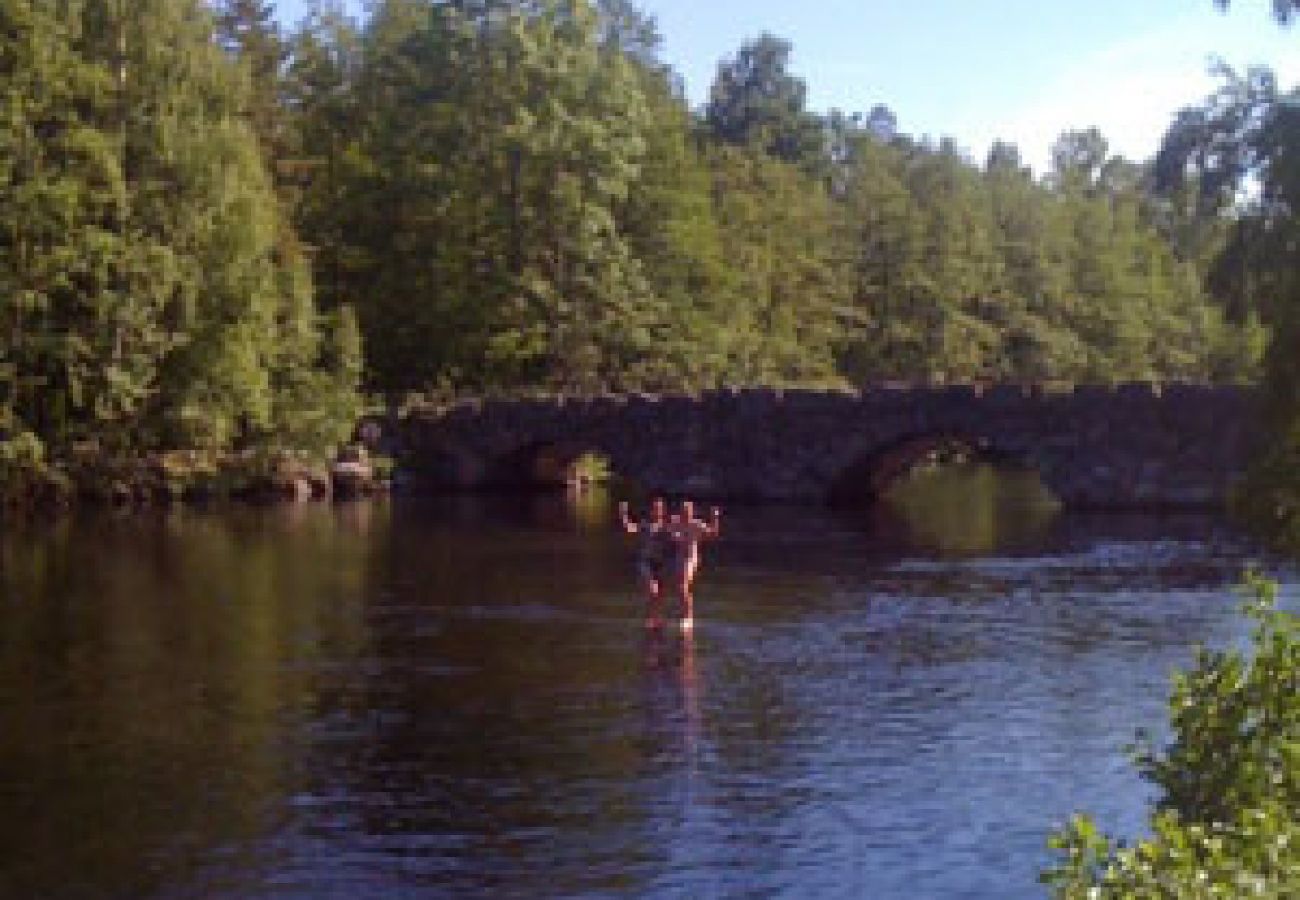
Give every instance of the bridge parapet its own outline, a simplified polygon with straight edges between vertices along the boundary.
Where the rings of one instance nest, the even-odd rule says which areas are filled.
[[[752,389],[707,391],[697,395],[642,394],[460,402],[444,409],[416,412],[405,421],[399,440],[403,462],[430,487],[469,489],[516,480],[530,454],[546,452],[549,458],[590,451],[607,455],[616,471],[652,490],[760,500],[823,502],[858,477],[865,493],[880,489],[878,465],[899,468],[899,448],[955,439],[1037,468],[1046,483],[1068,506],[1117,508],[1212,506],[1222,503],[1259,443],[1255,392],[1247,388],[1188,384],[1071,385],[1060,383],[918,385],[888,381],[855,391]]]

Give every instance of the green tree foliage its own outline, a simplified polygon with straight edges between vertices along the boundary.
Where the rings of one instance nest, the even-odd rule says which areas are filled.
[[[1086,367],[1087,353],[1081,336],[1068,326],[1066,298],[1071,296],[1073,282],[1070,261],[1073,245],[1066,204],[1052,199],[1022,163],[1017,147],[999,142],[991,148],[984,167],[998,252],[1003,264],[1004,280],[1000,295],[1006,322],[1002,325],[1004,370],[1011,376],[1036,379],[1067,372],[1080,372]]]
[[[756,150],[725,146],[716,149],[712,163],[718,219],[725,224],[722,236],[723,253],[734,267],[734,301],[726,312],[727,331],[721,335],[728,358],[727,378],[743,384],[826,384],[838,382],[834,356],[842,330],[840,320],[847,281],[843,276],[835,224],[835,210],[826,192],[806,179],[796,167]]]
[[[720,65],[706,110],[693,115],[672,72],[658,60],[655,24],[628,0],[462,0],[381,0],[361,27],[326,9],[292,36],[285,95],[297,142],[287,166],[301,174],[294,219],[313,256],[322,305],[355,304],[369,351],[366,378],[377,390],[399,392],[439,385],[473,391],[683,389],[758,382],[828,384],[885,378],[952,379],[1057,378],[1093,379],[1251,377],[1250,347],[1199,287],[1205,247],[1191,260],[1172,247],[1144,168],[1112,157],[1096,131],[1065,135],[1052,177],[1036,180],[1006,145],[981,169],[952,142],[920,143],[899,134],[894,113],[880,104],[866,116],[810,114],[804,84],[790,69],[791,45],[769,34],[747,43]]]
[[[245,94],[247,106],[245,114],[272,166],[284,155],[286,119],[283,113],[282,82],[283,69],[290,53],[275,21],[274,6],[267,0],[217,0],[214,9],[218,41],[244,69],[250,84]]]
[[[840,192],[845,216],[846,240],[851,261],[852,299],[856,320],[842,351],[844,369],[853,380],[862,381],[887,377],[923,376],[934,354],[928,343],[933,329],[926,316],[925,299],[915,287],[925,275],[920,264],[925,231],[920,209],[905,180],[905,151],[869,136],[850,132],[846,141]]]
[[[626,202],[643,163],[649,124],[644,89],[626,56],[608,51],[601,41],[596,12],[584,2],[546,4],[537,18],[515,17],[503,35],[507,94],[499,108],[505,125],[502,144],[490,139],[485,151],[504,163],[492,238],[504,243],[510,264],[499,287],[500,302],[488,319],[492,332],[485,338],[493,377],[505,382],[536,381],[570,392],[636,387],[653,348],[650,329],[662,316],[660,303],[618,222],[618,207]]]
[[[669,71],[650,63],[637,66],[647,106],[648,123],[638,177],[631,183],[626,201],[615,206],[616,221],[660,304],[660,313],[649,328],[652,350],[644,357],[644,386],[651,388],[693,388],[739,380],[734,332],[736,310],[746,310],[748,299],[740,296],[738,272],[728,253],[728,229],[723,227],[715,183],[715,168],[698,147],[695,121],[683,103]]]
[[[1300,886],[1300,617],[1275,609],[1276,586],[1256,578],[1249,583],[1255,601],[1249,608],[1255,624],[1249,651],[1201,651],[1193,668],[1176,676],[1169,707],[1172,739],[1162,750],[1144,743],[1137,755],[1141,770],[1162,792],[1151,820],[1152,835],[1126,847],[1102,836],[1088,817],[1079,816],[1051,840],[1062,861],[1042,877],[1058,897],[1072,898],[1296,896]]]
[[[285,155],[276,163],[298,232],[309,240],[306,247],[313,259],[318,305],[329,310],[346,303],[349,275],[357,263],[348,254],[346,238],[354,226],[353,215],[359,211],[343,203],[350,167],[362,164],[354,148],[362,125],[355,85],[360,55],[360,38],[355,27],[336,5],[316,4],[297,31],[288,38],[289,56],[281,86],[285,107]]]
[[[970,163],[950,141],[932,146],[893,136],[883,140],[872,128],[858,128],[832,121],[837,172],[833,179],[847,226],[853,285],[854,327],[842,346],[842,370],[854,380],[901,376],[941,380],[1066,378],[1095,381],[1155,378],[1247,377],[1251,369],[1250,350],[1201,288],[1197,266],[1177,258],[1149,215],[1144,168],[1108,156],[1105,140],[1094,131],[1063,134],[1055,153],[1056,167],[1044,182],[1034,179],[1012,145],[995,144],[982,171]]]
[[[1209,283],[1237,318],[1266,322],[1274,335],[1267,351],[1265,378],[1268,418],[1273,440],[1239,493],[1239,508],[1249,520],[1288,543],[1300,545],[1300,376],[1300,280],[1295,269],[1295,250],[1300,234],[1300,110],[1300,92],[1282,92],[1268,69],[1252,69],[1240,74],[1221,67],[1222,86],[1202,106],[1181,112],[1169,131],[1157,161],[1161,189],[1172,196],[1195,195],[1197,217],[1221,222],[1227,236],[1209,274]]]
[[[776,158],[793,163],[814,163],[821,160],[822,130],[819,121],[806,110],[806,85],[788,71],[792,44],[769,33],[745,44],[734,57],[723,61],[711,89],[705,120],[712,136],[720,142],[757,147]]]
[[[63,459],[74,445],[114,458],[178,448],[216,451],[274,444],[283,434],[290,449],[310,433],[314,450],[348,429],[356,397],[347,377],[355,371],[356,342],[335,352],[350,359],[342,368],[325,366],[326,331],[344,336],[345,326],[322,328],[312,302],[307,268],[277,245],[280,213],[246,114],[248,85],[213,41],[213,21],[204,7],[189,0],[69,0],[63,3],[5,0],[0,5],[0,99],[7,126],[0,137],[0,217],[5,229],[0,256],[0,365],[4,429],[11,433],[35,435],[49,447],[48,459]],[[326,398],[341,419],[318,414]]]
[[[649,128],[646,86],[633,60],[604,41],[598,12],[584,1],[484,7],[391,0],[377,6],[361,37],[356,69],[335,76],[355,93],[354,118],[334,142],[324,173],[318,175],[302,219],[305,237],[319,248],[320,277],[338,297],[355,300],[366,335],[379,339],[369,361],[372,384],[390,390],[416,388],[445,377],[477,390],[528,384],[570,390],[634,387],[646,376],[653,326],[663,318],[662,305],[619,223],[643,168]],[[306,104],[305,133],[340,132],[312,119],[334,114],[330,104]]]
[[[1107,371],[1117,371],[1127,378],[1206,377],[1212,358],[1231,334],[1218,307],[1208,302],[1200,287],[1199,273],[1193,263],[1179,259],[1155,227],[1147,208],[1146,171],[1109,155],[1106,141],[1094,130],[1064,134],[1054,148],[1052,180],[1057,186],[1071,233],[1069,260],[1074,291],[1066,319],[1082,337],[1087,350],[1086,377],[1099,378]],[[1248,371],[1250,362],[1242,360],[1239,370]]]

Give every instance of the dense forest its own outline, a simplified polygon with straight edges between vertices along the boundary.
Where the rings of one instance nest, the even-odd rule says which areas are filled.
[[[1288,339],[1277,290],[1288,269],[1267,196],[1245,205],[1240,191],[1261,152],[1231,163],[1220,145],[1263,140],[1226,107],[1262,103],[1267,73],[1225,74],[1224,95],[1178,117],[1158,158],[1137,162],[1115,157],[1095,128],[1061,134],[1048,172],[1034,174],[1008,143],[976,161],[955,142],[904,135],[886,104],[864,113],[810,111],[786,41],[762,34],[720,62],[705,108],[691,110],[678,77],[661,59],[654,21],[627,0],[374,0],[363,20],[348,18],[337,3],[319,2],[297,27],[284,30],[268,0],[0,0],[0,75],[8,127],[0,138],[0,280],[0,464],[10,488],[32,471],[106,470],[149,456],[177,469],[233,455],[246,460],[318,457],[346,436],[366,397],[392,402],[408,394],[689,390],[735,385],[853,386],[879,380],[1255,380],[1271,330]]]
[[[882,379],[1230,379],[1250,376],[1262,335],[1248,316],[1238,328],[1202,288],[1204,271],[1224,237],[1217,225],[1190,216],[1180,197],[1156,192],[1152,168],[1113,157],[1095,129],[1061,135],[1051,171],[1036,179],[1011,145],[998,145],[978,164],[949,139],[936,143],[900,134],[884,105],[865,115],[809,112],[803,83],[789,71],[790,45],[763,35],[721,62],[705,109],[693,113],[673,72],[659,61],[653,23],[627,2],[446,2],[383,0],[362,27],[321,11],[286,41],[283,69],[267,58],[256,69],[283,73],[278,108],[259,117],[291,126],[263,139],[274,148],[301,239],[315,250],[318,295],[324,307],[354,306],[367,343],[367,386],[390,393],[441,384],[475,392],[537,387],[562,391],[691,389],[731,384],[843,384]],[[247,57],[276,47],[266,4],[242,3],[236,43]]]

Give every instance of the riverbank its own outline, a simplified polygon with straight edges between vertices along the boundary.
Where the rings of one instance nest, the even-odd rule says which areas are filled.
[[[354,498],[384,493],[390,489],[393,460],[370,452],[363,443],[345,445],[331,460],[284,452],[253,452],[212,454],[190,451],[149,454],[142,457],[115,456],[90,445],[77,446],[64,457],[47,461],[36,453],[0,468],[0,507],[33,512],[64,510],[80,504],[130,506],[225,500],[256,502],[304,502]]]

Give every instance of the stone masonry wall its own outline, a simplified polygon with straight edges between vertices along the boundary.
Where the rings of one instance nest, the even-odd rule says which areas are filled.
[[[427,489],[466,490],[527,482],[530,463],[540,453],[570,458],[589,451],[608,455],[614,470],[654,491],[707,498],[824,503],[834,495],[868,492],[887,457],[896,465],[899,449],[949,437],[966,441],[993,455],[1037,468],[1046,485],[1070,508],[1183,508],[1221,505],[1260,441],[1255,394],[1249,389],[1214,386],[1137,384],[1055,390],[1036,386],[942,387],[883,386],[857,392],[780,391],[761,389],[710,392],[695,396],[634,395],[519,401],[463,402],[445,410],[416,413],[403,422],[396,437],[401,461]]]

